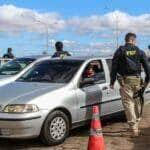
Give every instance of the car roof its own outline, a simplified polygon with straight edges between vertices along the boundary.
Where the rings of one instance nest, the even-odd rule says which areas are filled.
[[[71,60],[69,59],[74,60],[83,60],[86,61],[84,60],[95,59],[112,59],[112,56],[77,56],[79,57],[73,56],[69,56],[62,58],[65,60]],[[56,59],[61,59],[57,57],[58,58],[53,58]]]
[[[49,55],[31,55],[29,56],[19,57],[15,59],[35,59],[35,60],[43,58],[52,57]]]
[[[84,61],[89,60],[92,59],[90,60],[95,59],[112,59],[112,56],[67,56],[62,59],[64,60],[79,60]],[[60,58],[59,57],[53,58],[52,59],[50,55],[30,55],[32,56],[28,56],[16,58],[17,59],[34,59],[38,61],[41,61],[51,59],[56,60],[60,60]]]

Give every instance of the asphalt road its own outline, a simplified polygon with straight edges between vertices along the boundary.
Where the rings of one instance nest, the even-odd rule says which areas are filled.
[[[123,116],[117,117],[115,117],[111,119],[105,118],[103,122],[102,120],[103,126],[103,133],[105,141],[106,149],[109,150],[149,150],[150,148],[150,104],[147,104],[144,109],[143,117],[140,124],[140,128],[142,133],[142,135],[136,138],[130,138],[130,133],[126,131],[128,127]],[[58,146],[52,147],[46,147],[40,143],[38,139],[30,140],[18,140],[14,141],[10,140],[4,140],[0,139],[0,150],[86,150],[87,148],[89,129],[88,125],[87,127],[83,127],[73,130],[70,135],[68,139],[62,144]]]

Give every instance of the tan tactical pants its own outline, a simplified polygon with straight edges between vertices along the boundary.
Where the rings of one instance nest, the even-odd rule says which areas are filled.
[[[139,101],[140,97],[138,97],[134,98],[134,94],[140,90],[141,85],[141,81],[140,77],[132,76],[127,76],[129,77],[121,78],[123,79],[119,81],[121,85],[120,92],[122,98],[122,102],[124,107],[127,120],[130,127],[130,129],[135,131],[136,129],[138,132],[138,126],[140,118]]]

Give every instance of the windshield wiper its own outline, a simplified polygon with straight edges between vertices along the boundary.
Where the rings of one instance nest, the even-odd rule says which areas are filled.
[[[28,82],[50,82],[50,80],[46,79],[40,79],[32,78],[28,79],[22,78],[20,78],[15,81]]]
[[[46,79],[34,79],[34,78],[30,81],[35,82],[50,82],[50,80]]]
[[[15,81],[24,82],[32,82],[32,80],[26,79],[22,77],[18,79]]]

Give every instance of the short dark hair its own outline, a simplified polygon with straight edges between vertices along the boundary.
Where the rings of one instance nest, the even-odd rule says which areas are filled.
[[[56,49],[58,50],[62,50],[63,48],[63,43],[61,41],[57,41],[55,44]]]
[[[125,37],[125,42],[129,42],[131,38],[132,39],[136,39],[136,37],[137,37],[135,33],[130,33],[132,32],[128,33],[127,33]]]
[[[7,50],[8,52],[12,51],[12,48],[9,47]]]

